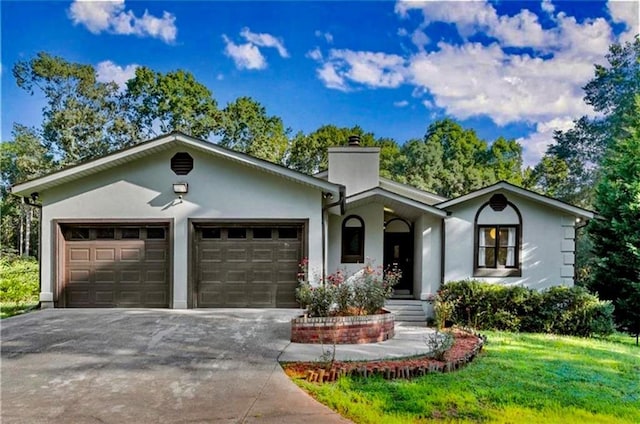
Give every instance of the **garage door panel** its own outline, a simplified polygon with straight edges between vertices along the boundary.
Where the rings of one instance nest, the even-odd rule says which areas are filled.
[[[248,253],[246,248],[228,248],[226,251],[224,256],[227,262],[247,262]]]
[[[74,247],[69,249],[68,256],[70,261],[82,261],[89,262],[90,260],[90,249],[88,248],[82,248]]]
[[[196,252],[195,274],[197,278],[194,287],[198,307],[296,307],[295,298],[295,290],[297,283],[298,263],[302,258],[301,225],[285,225],[286,228],[274,227],[265,227],[227,228],[223,225],[215,228],[196,228],[195,246]],[[242,238],[231,237],[242,233],[246,237]]]
[[[141,250],[141,248],[121,248],[120,252],[121,254],[121,261],[140,261],[143,256]]]
[[[145,252],[145,261],[148,262],[165,262],[167,259],[167,250],[164,248],[158,248],[156,249],[147,249]]]
[[[101,304],[107,306],[111,306],[115,305],[115,296],[113,291],[111,290],[104,291],[100,290],[96,290],[95,293],[95,300],[96,304]]]
[[[115,261],[116,257],[116,249],[114,248],[96,248],[95,251],[95,259],[97,262],[100,261],[106,261],[111,262]]]
[[[138,270],[123,270],[120,274],[120,282],[123,284],[138,284],[142,283],[141,272]]]
[[[116,271],[112,270],[96,270],[95,273],[95,279],[96,283],[115,283],[116,279]]]
[[[105,238],[104,226],[93,229],[82,228],[82,231],[62,230],[65,237],[76,237],[79,233],[85,238],[65,240],[65,252],[63,296],[67,307],[168,307],[170,299],[169,249],[168,239],[144,240],[146,232],[143,227],[120,227],[111,225],[107,234],[112,238]],[[125,239],[125,235],[131,237],[135,235],[140,239]],[[165,227],[165,234],[169,228]]]

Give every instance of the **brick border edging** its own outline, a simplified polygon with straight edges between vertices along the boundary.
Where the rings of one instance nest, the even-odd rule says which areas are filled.
[[[296,343],[317,344],[359,344],[380,342],[393,338],[395,334],[394,314],[387,311],[382,314],[359,316],[333,317],[314,317],[310,318],[300,317],[291,320],[291,341]]]
[[[426,366],[404,366],[400,365],[387,367],[374,367],[370,369],[364,364],[343,365],[329,369],[316,368],[315,370],[309,369],[306,374],[306,381],[318,383],[333,382],[341,377],[348,376],[367,378],[379,375],[388,380],[399,379],[409,379],[423,376],[429,373],[446,373],[461,369],[473,360],[481,351],[487,339],[485,335],[472,331],[466,330],[467,333],[476,337],[477,341],[473,348],[463,356],[454,360],[443,362],[434,361]]]

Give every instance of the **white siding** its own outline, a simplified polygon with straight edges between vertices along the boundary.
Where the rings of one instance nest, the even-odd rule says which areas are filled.
[[[46,191],[40,195],[43,203],[42,254],[42,301],[52,301],[54,292],[52,222],[56,219],[174,219],[173,272],[173,308],[187,308],[188,232],[188,218],[224,219],[276,219],[291,220],[308,219],[308,256],[311,267],[321,268],[322,262],[322,194],[320,190],[271,174],[207,155],[201,152],[178,147],[92,176],[83,180]],[[177,176],[170,170],[170,159],[177,151],[188,151],[194,159],[194,168],[187,176]],[[188,182],[189,190],[182,201],[178,201],[172,189],[172,184],[178,182]]]
[[[365,224],[365,260],[369,259],[376,266],[384,264],[383,250],[384,244],[384,214],[383,205],[375,203],[346,211],[344,216],[330,216],[329,221],[329,241],[327,274],[330,274],[339,269],[345,269],[349,274],[354,273],[362,268],[362,264],[349,264],[341,263],[341,235],[342,223],[345,218],[351,215],[356,215],[362,218]]]
[[[473,277],[474,255],[474,219],[478,209],[492,196],[488,195],[450,208],[452,216],[446,219],[445,281],[468,279],[472,278],[490,282],[497,282],[512,285],[523,285],[537,289],[543,289],[555,285],[573,285],[574,237],[574,228],[575,218],[558,211],[505,191],[506,198],[517,207],[522,217],[522,245],[520,250],[522,269],[522,275],[518,277]],[[514,222],[512,214],[505,209],[504,222],[493,222],[493,224],[508,223]],[[482,223],[489,224],[488,219],[483,211]],[[496,216],[497,221],[501,220],[500,213],[489,212]]]
[[[414,253],[415,257],[414,262],[414,293],[418,299],[426,300],[428,296],[436,293],[440,286],[441,276],[441,232],[442,222],[441,218],[423,215],[414,223]]]

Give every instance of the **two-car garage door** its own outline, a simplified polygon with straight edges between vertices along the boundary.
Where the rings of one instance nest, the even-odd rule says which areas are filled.
[[[59,306],[74,307],[145,307],[164,308],[170,306],[171,293],[170,238],[169,226],[165,224],[140,224],[60,225],[64,245],[61,249],[63,255],[58,262],[63,280]],[[201,224],[195,227],[192,246],[192,306],[201,308],[220,307],[297,307],[295,296],[298,266],[303,254],[303,224],[206,225]]]

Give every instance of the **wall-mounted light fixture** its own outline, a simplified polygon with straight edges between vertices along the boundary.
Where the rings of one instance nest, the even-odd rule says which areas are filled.
[[[188,183],[174,183],[173,186],[173,190],[175,194],[177,194],[180,199],[181,199],[183,195],[188,193]]]

